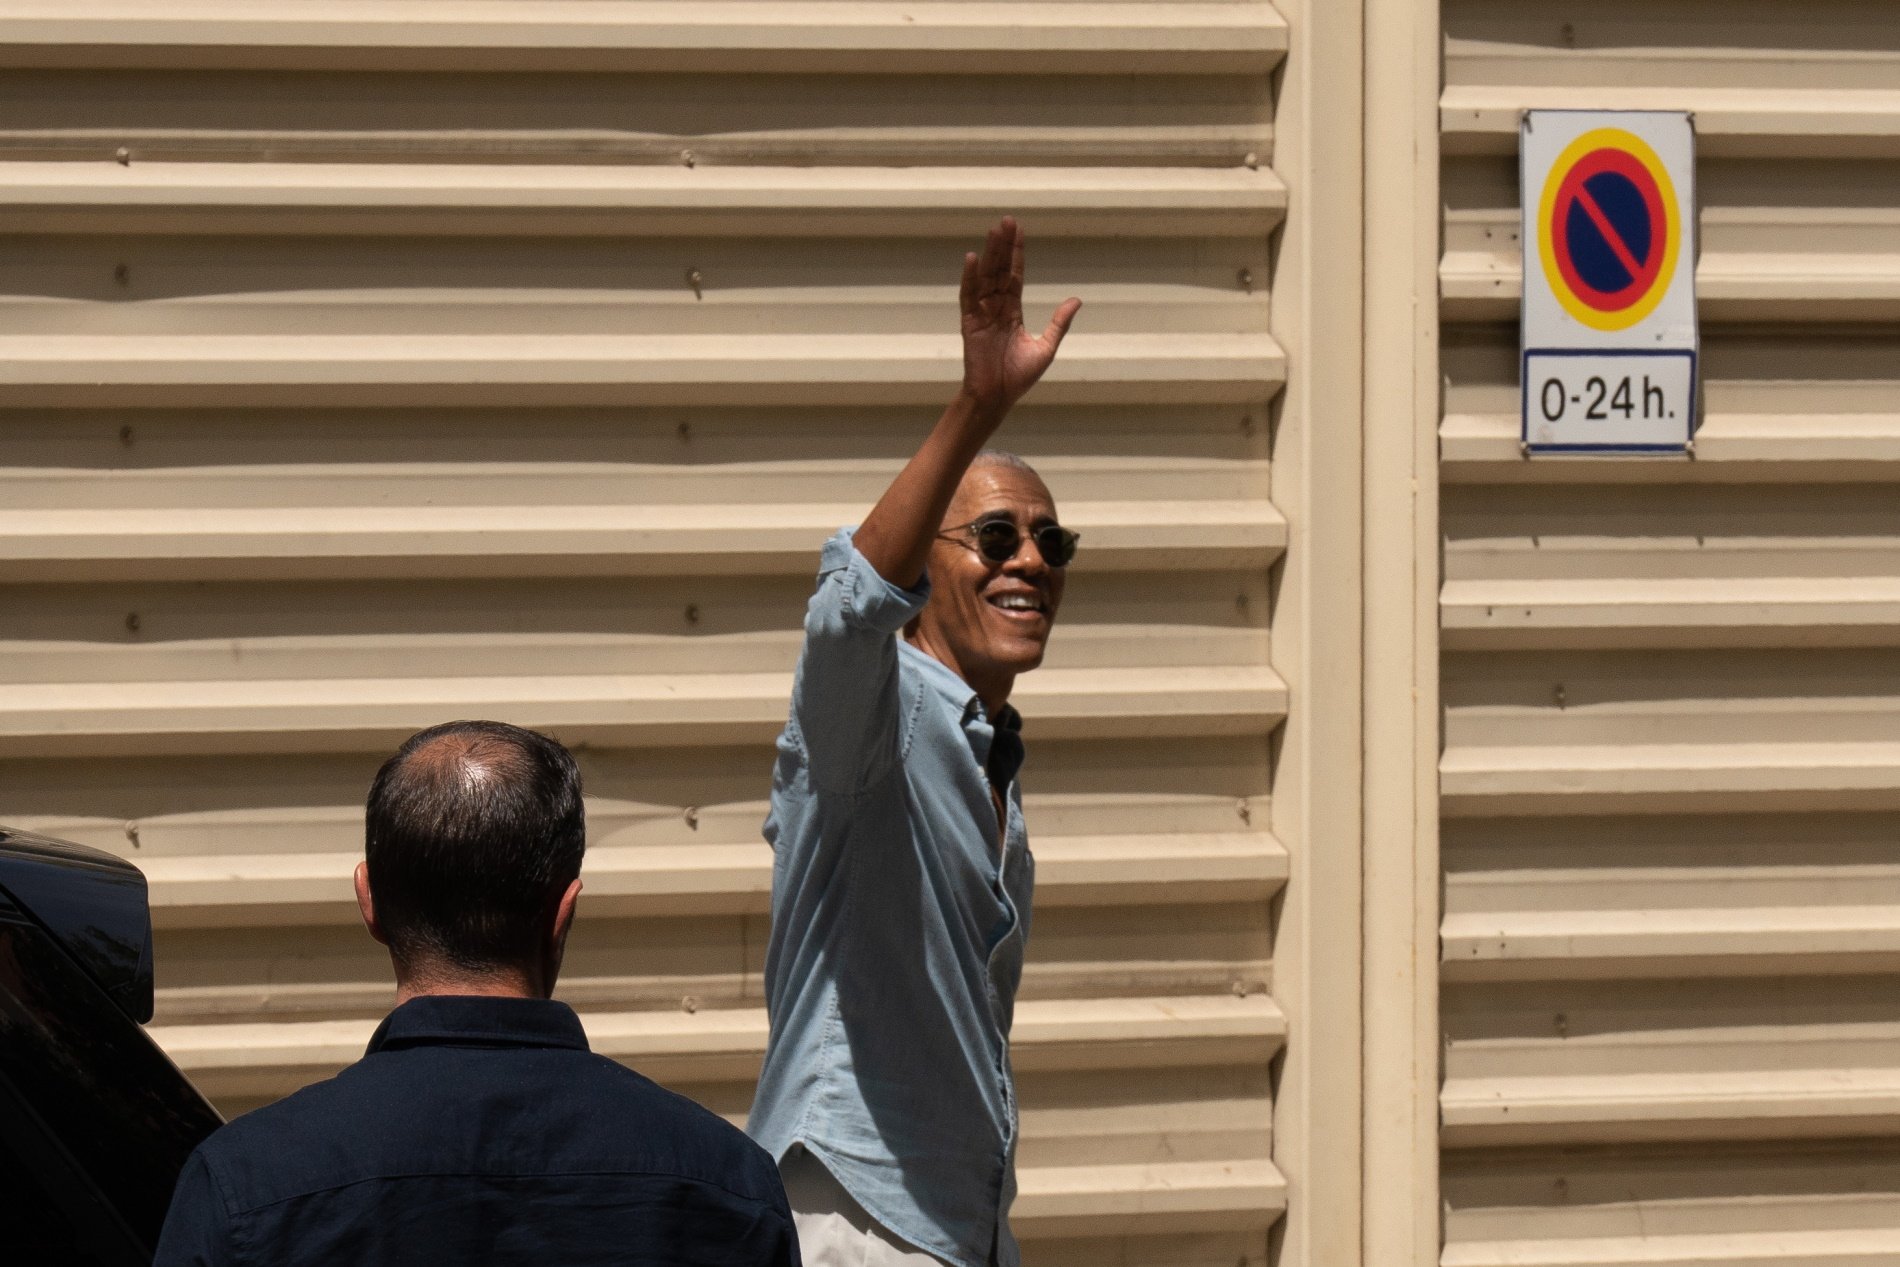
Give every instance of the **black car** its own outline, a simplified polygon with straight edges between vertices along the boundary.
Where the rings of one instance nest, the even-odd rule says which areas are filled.
[[[0,1258],[9,1263],[79,1265],[149,1264],[177,1176],[195,1145],[222,1123],[220,1117],[140,1027],[153,1013],[152,932],[145,878],[132,864],[100,850],[0,827],[0,1216]]]

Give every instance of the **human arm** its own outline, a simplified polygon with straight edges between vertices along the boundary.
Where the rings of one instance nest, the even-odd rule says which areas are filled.
[[[201,1151],[194,1151],[179,1177],[154,1256],[154,1267],[231,1267],[236,1261],[231,1251],[228,1215],[222,1194]]]
[[[929,550],[964,472],[1001,424],[1011,407],[1039,380],[1053,360],[1082,301],[1071,297],[1059,305],[1040,337],[1024,330],[1022,312],[1025,248],[1024,230],[1012,217],[1006,217],[987,234],[983,254],[967,253],[963,262],[960,301],[964,372],[959,390],[921,446],[856,531],[855,545],[882,578],[904,589],[915,589],[923,577]]]

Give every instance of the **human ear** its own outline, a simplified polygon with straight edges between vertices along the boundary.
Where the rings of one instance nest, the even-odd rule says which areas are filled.
[[[387,946],[388,940],[376,918],[373,895],[370,888],[366,861],[357,863],[354,873],[354,887],[360,914],[369,933],[377,943]]]

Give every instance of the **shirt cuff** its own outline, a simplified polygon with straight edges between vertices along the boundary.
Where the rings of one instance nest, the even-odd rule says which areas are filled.
[[[827,541],[822,551],[819,575],[821,583],[838,584],[844,619],[852,625],[885,633],[896,633],[922,611],[931,593],[928,572],[919,580],[916,590],[908,590],[892,583],[880,575],[853,543],[854,527],[844,527]]]

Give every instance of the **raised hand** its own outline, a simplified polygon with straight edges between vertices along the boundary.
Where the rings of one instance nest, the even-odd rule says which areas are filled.
[[[1006,217],[988,233],[982,256],[972,251],[964,259],[960,295],[964,366],[963,392],[979,410],[997,420],[1047,371],[1082,302],[1069,297],[1059,306],[1040,337],[1024,330],[1022,308],[1025,251],[1023,230],[1013,217]]]

